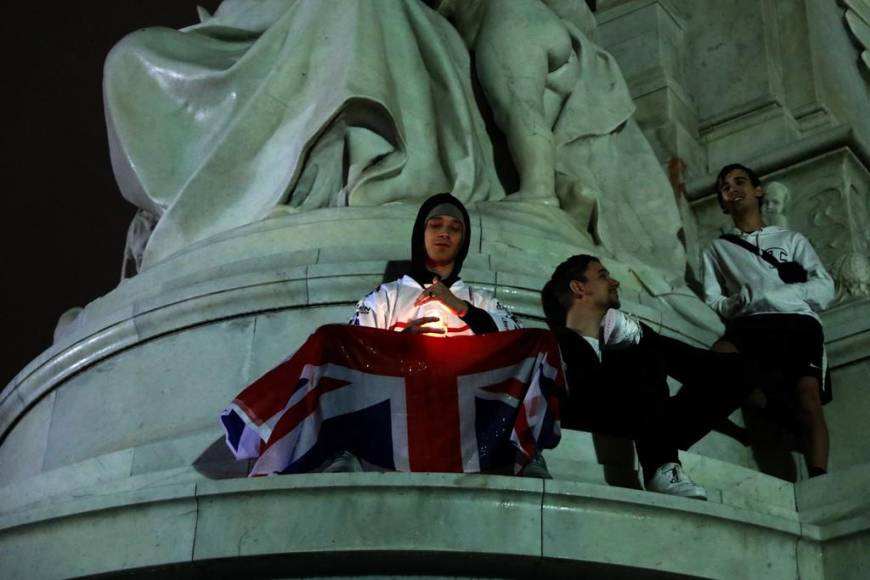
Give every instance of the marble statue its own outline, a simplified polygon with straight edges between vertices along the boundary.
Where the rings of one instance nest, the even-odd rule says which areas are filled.
[[[491,145],[473,96],[467,50],[451,24],[418,0],[369,0],[351,3],[338,0],[225,0],[206,22],[178,31],[162,28],[143,29],[128,36],[111,51],[105,66],[104,94],[113,167],[123,195],[134,204],[160,217],[142,259],[143,268],[200,239],[266,217],[278,205],[301,209],[348,205],[379,205],[392,202],[422,200],[432,193],[449,190],[465,202],[501,199],[504,195],[492,161]]]
[[[850,251],[836,260],[833,270],[838,285],[837,301],[842,302],[853,298],[870,297],[870,258],[864,254]]]
[[[134,216],[128,228],[121,271],[121,279],[129,278],[136,275],[141,270],[146,246],[158,221],[158,217],[147,210],[139,209]]]
[[[53,343],[59,343],[66,336],[76,329],[79,322],[79,318],[84,309],[81,307],[72,307],[63,312],[57,322],[53,334]]]
[[[671,188],[649,144],[632,118],[635,108],[621,72],[613,57],[589,39],[595,29],[594,17],[584,0],[441,0],[437,9],[454,23],[474,55],[476,71],[496,121],[506,137],[520,180],[520,192],[507,198],[559,203],[575,220],[581,230],[591,230],[597,241],[621,259],[636,258],[676,275],[685,264],[685,255],[677,237],[681,224]]]
[[[766,224],[788,228],[788,219],[785,213],[785,210],[789,203],[790,197],[790,192],[787,186],[779,182],[771,182],[765,188],[764,215]]]
[[[554,13],[538,0],[474,0],[462,2],[446,0],[439,4],[439,11],[453,21],[476,58],[476,72],[493,111],[496,122],[505,135],[519,174],[520,188],[516,198],[556,203],[555,190],[556,142],[554,126],[580,75],[580,66],[568,32]],[[517,42],[520,37],[529,42]]]
[[[134,264],[137,271],[209,236],[281,213],[337,206],[373,206],[396,202],[416,202],[437,191],[451,191],[465,203],[500,200],[506,196],[493,163],[492,146],[472,91],[471,50],[476,64],[476,74],[506,139],[520,177],[520,189],[508,199],[557,204],[613,258],[655,267],[670,281],[682,277],[686,256],[677,236],[681,221],[667,178],[632,116],[635,107],[615,60],[589,38],[595,28],[593,15],[583,0],[431,0],[225,0],[212,17],[180,31],[152,27],[129,35],[113,49],[106,62],[104,89],[112,162],[123,196],[158,220]]]

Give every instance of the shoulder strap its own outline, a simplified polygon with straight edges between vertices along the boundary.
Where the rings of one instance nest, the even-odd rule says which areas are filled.
[[[760,257],[778,270],[783,264],[778,260],[769,252],[761,249],[754,244],[734,234],[721,234],[720,238],[733,243]]]

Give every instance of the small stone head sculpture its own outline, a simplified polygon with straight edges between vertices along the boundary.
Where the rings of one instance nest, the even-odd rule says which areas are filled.
[[[765,221],[769,224],[784,227],[788,227],[788,219],[785,212],[790,200],[790,192],[787,186],[779,182],[771,182],[766,188],[765,203],[764,207]]]

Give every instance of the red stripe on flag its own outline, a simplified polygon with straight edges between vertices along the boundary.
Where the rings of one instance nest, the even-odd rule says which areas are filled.
[[[459,406],[455,376],[440,369],[434,369],[425,375],[416,375],[406,378],[406,404],[408,432],[409,465],[412,472],[422,471],[437,472],[463,472],[459,426]]]

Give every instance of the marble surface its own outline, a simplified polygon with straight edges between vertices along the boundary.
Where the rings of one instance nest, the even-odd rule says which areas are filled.
[[[598,34],[582,31],[617,61],[638,111],[636,120],[662,165],[677,157],[687,162],[682,193],[693,202],[684,227],[695,247],[716,234],[723,217],[708,191],[718,163],[751,160],[766,179],[777,180],[791,192],[782,216],[811,239],[841,285],[840,304],[823,314],[834,375],[836,398],[826,409],[833,443],[830,475],[793,484],[757,472],[751,451],[718,434],[710,435],[682,457],[688,471],[710,491],[707,505],[638,491],[635,459],[623,441],[603,443],[587,433],[570,433],[548,457],[556,481],[363,474],[320,479],[243,480],[247,465],[230,461],[222,447],[215,411],[245,383],[283,358],[320,323],[346,321],[353,303],[379,281],[389,261],[405,259],[415,203],[312,209],[338,190],[303,167],[274,173],[272,179],[306,187],[264,188],[236,221],[210,220],[207,204],[175,201],[207,197],[233,181],[219,179],[227,150],[216,152],[187,190],[154,186],[182,182],[177,174],[131,175],[118,155],[152,155],[122,137],[131,126],[111,125],[116,166],[126,196],[168,216],[144,271],[67,319],[51,348],[25,368],[0,395],[0,466],[0,577],[61,577],[168,565],[181,576],[227,574],[239,554],[257,555],[263,578],[316,570],[325,551],[336,575],[350,575],[358,563],[375,574],[386,565],[411,576],[420,562],[445,576],[478,572],[507,577],[660,577],[673,573],[716,578],[750,577],[762,569],[768,578],[856,579],[870,576],[866,430],[868,358],[867,286],[870,102],[854,33],[858,3],[775,3],[764,1],[601,0],[598,4]],[[620,244],[601,244],[569,214],[542,204],[496,201],[469,204],[476,227],[464,277],[492,290],[529,325],[542,325],[535,293],[557,263],[574,252],[599,253],[620,281],[627,308],[664,332],[699,345],[709,344],[722,328],[678,282],[683,262],[647,243],[619,233]],[[150,64],[178,59],[160,39],[182,38],[240,49],[290,23],[287,0],[269,0],[254,11],[221,14],[192,34],[153,30],[127,38],[111,59],[118,64],[145,47]],[[355,111],[367,120],[402,117],[364,104],[311,142],[311,158],[333,163],[340,133],[362,154],[386,152],[385,166],[351,164],[353,185],[359,202],[386,192],[356,179],[392,166],[411,142],[385,144],[355,130]],[[491,174],[481,123],[473,111],[455,126],[470,126],[470,164],[446,168],[458,191],[476,200],[503,195]],[[441,22],[442,37],[426,49],[465,50],[462,38]],[[235,135],[269,134],[268,126],[208,126]],[[107,94],[116,98],[128,71],[118,66],[107,81]],[[239,117],[231,103],[214,101],[211,119]],[[237,38],[219,37],[227,17],[247,33]],[[350,543],[361,530],[378,532],[355,554]],[[322,525],[322,537],[294,535],[310,520]],[[618,165],[635,189],[640,170]],[[600,198],[616,210],[624,206],[619,195]],[[247,510],[264,520],[261,530],[243,517]],[[400,14],[366,15],[370,22],[400,18]],[[450,181],[414,175],[414,185]],[[610,210],[616,229],[633,225]],[[403,515],[418,508],[426,524]],[[470,92],[462,79],[450,94]],[[406,138],[422,127],[410,118]],[[280,107],[263,102],[257,115]],[[664,173],[656,172],[656,188],[662,190]],[[670,203],[661,218],[671,225]],[[257,145],[255,138],[229,147]],[[505,532],[516,527],[518,544]],[[638,214],[660,211],[655,203]],[[246,0],[224,3],[242,9]],[[451,61],[470,67],[461,55]]]
[[[567,577],[596,569],[601,577],[623,577],[630,569],[634,578],[667,573],[710,578],[751,577],[759,569],[770,579],[857,578],[868,562],[865,548],[870,534],[870,521],[844,535],[827,536],[827,527],[801,523],[795,510],[787,518],[718,502],[701,502],[591,483],[476,475],[436,474],[359,473],[183,482],[155,481],[137,487],[135,478],[113,485],[93,484],[81,492],[32,509],[0,515],[0,554],[5,578],[54,578],[111,571],[135,573],[141,567],[186,573],[207,572],[223,561],[224,571],[236,564],[221,559],[249,556],[249,576],[268,577],[294,567],[314,575],[346,575],[349,564],[353,572],[415,574],[440,569],[441,574],[462,576],[481,567],[496,577]],[[89,540],[74,547],[63,540],[72,534]],[[851,555],[849,570],[838,558]],[[132,533],[141,538],[138,542],[125,541]],[[439,554],[434,567],[430,554]]]

